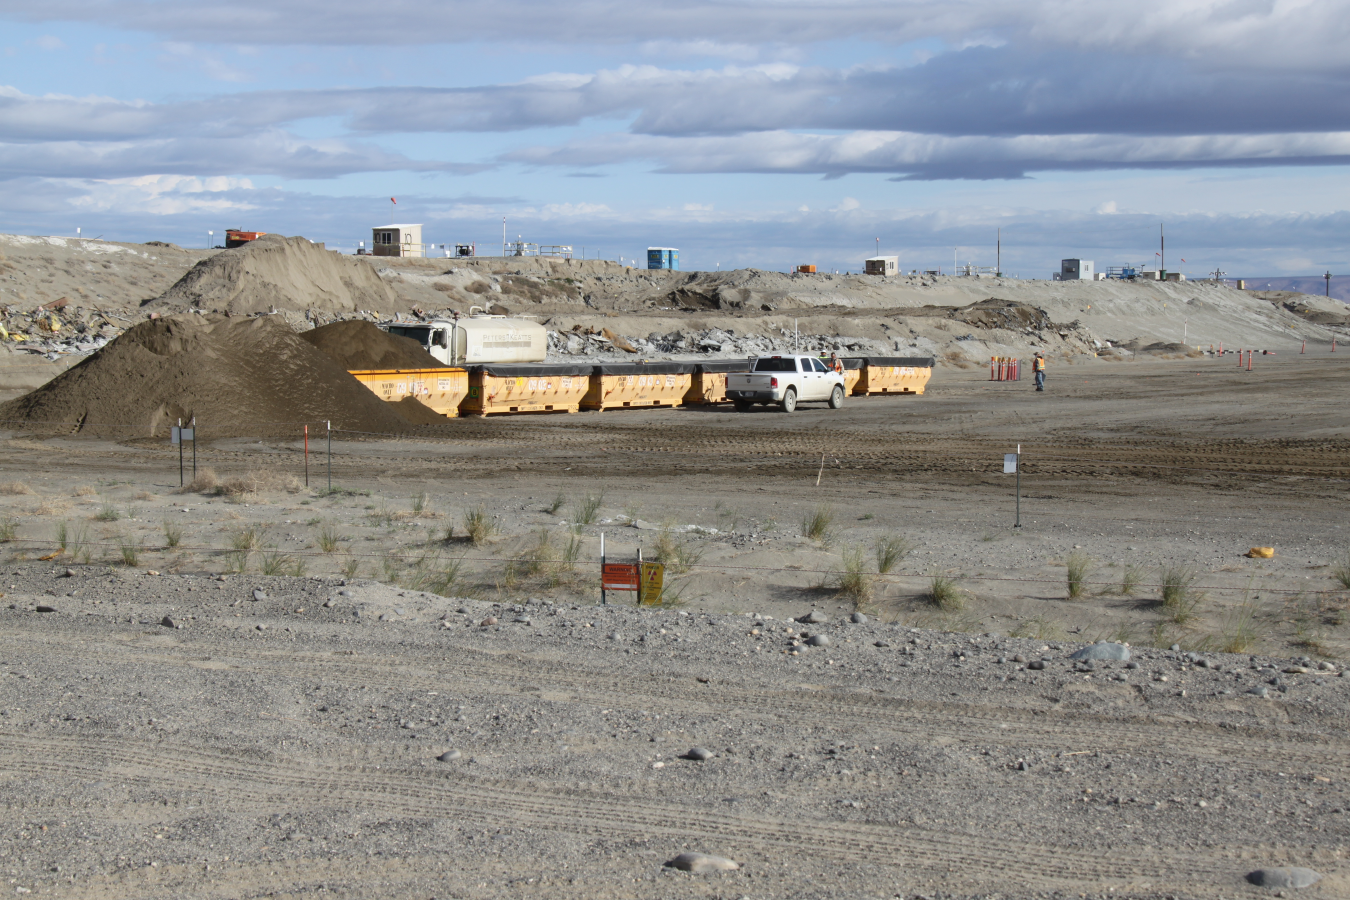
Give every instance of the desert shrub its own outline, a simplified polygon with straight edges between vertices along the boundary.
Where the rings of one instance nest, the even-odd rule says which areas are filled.
[[[1087,592],[1086,581],[1090,574],[1092,565],[1092,560],[1087,554],[1076,551],[1069,554],[1066,560],[1067,578],[1067,596],[1069,600],[1078,600],[1083,598]]]
[[[32,495],[36,493],[30,486],[23,482],[19,481],[9,481],[11,482],[0,483],[0,494],[7,495]]]
[[[926,597],[931,604],[945,611],[954,612],[964,609],[966,601],[964,592],[959,586],[959,581],[954,577],[938,573],[931,577]]]
[[[887,535],[879,540],[875,546],[875,554],[878,574],[888,574],[913,551],[913,545],[903,537],[895,535]]]
[[[465,531],[473,545],[480,546],[490,538],[496,531],[496,522],[488,515],[485,506],[481,505],[465,511],[463,519]]]
[[[603,493],[592,494],[588,493],[577,503],[575,523],[582,525],[593,525],[597,519],[603,500]]]
[[[801,531],[802,535],[811,539],[826,542],[830,536],[834,521],[834,510],[829,504],[820,504],[803,517]]]
[[[867,554],[862,546],[845,548],[841,554],[841,569],[835,575],[835,585],[840,595],[851,602],[856,612],[860,611],[872,602],[877,577],[867,570]]]
[[[1160,575],[1161,593],[1160,601],[1167,613],[1169,618],[1174,624],[1183,625],[1195,618],[1196,609],[1203,597],[1194,591],[1194,583],[1199,574],[1192,568],[1180,565],[1165,567]]]

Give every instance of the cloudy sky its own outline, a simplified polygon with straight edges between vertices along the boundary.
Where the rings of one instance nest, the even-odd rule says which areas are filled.
[[[1043,278],[1067,255],[1094,259],[1101,266],[1155,262],[1160,224],[1167,228],[1168,266],[1198,276],[1219,268],[1235,276],[1350,271],[1350,14],[1343,0],[1001,0],[739,0],[436,3],[291,0],[0,0],[0,231],[169,240],[198,247],[228,226],[303,235],[348,250],[389,219],[425,223],[426,240],[499,248],[504,216],[508,235],[610,258],[642,258],[647,245],[679,246],[684,269],[751,266],[781,270],[802,262],[854,272],[879,247],[909,269],[992,264],[1000,228],[1005,271]]]

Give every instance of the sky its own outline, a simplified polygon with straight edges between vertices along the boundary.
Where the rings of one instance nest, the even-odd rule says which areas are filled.
[[[378,224],[422,222],[427,243],[476,243],[480,253],[500,253],[504,217],[507,239],[572,246],[577,256],[644,260],[647,246],[678,247],[683,269],[818,267],[856,273],[868,255],[897,255],[903,270],[996,265],[1023,278],[1047,278],[1065,256],[1095,260],[1097,267],[1156,264],[1164,230],[1168,267],[1198,278],[1217,270],[1236,277],[1350,273],[1350,10],[1342,0],[999,0],[682,0],[462,3],[241,0],[208,3],[165,0],[0,0],[0,231],[205,245],[229,228],[298,234],[350,253]]]

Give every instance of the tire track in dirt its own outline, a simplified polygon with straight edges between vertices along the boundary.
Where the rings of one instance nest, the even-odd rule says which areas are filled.
[[[689,807],[648,796],[631,797],[517,781],[327,764],[309,759],[263,760],[162,741],[147,750],[139,741],[104,738],[31,737],[0,733],[0,765],[20,764],[56,779],[75,777],[142,781],[160,792],[211,798],[213,802],[261,814],[285,804],[309,807],[356,809],[386,817],[433,819],[448,817],[477,826],[514,826],[602,836],[660,834],[730,846],[738,856],[813,856],[819,861],[895,867],[925,875],[959,869],[967,880],[990,888],[1014,868],[1035,873],[1041,886],[1082,889],[1135,880],[1177,880],[1178,872],[1199,885],[1223,880],[1226,868],[1212,858],[1173,848],[1145,848],[1143,852],[1083,850],[907,826],[795,818],[790,822]]]
[[[601,707],[628,704],[635,710],[659,705],[685,715],[729,715],[764,722],[829,718],[874,735],[883,734],[920,742],[939,740],[1056,750],[1116,752],[1122,747],[1260,771],[1299,764],[1317,772],[1330,765],[1350,768],[1350,749],[1322,735],[1253,728],[1235,729],[1201,721],[1161,722],[1136,715],[1110,717],[1098,713],[971,704],[958,701],[940,703],[838,690],[782,687],[774,682],[728,685],[724,683],[690,685],[663,676],[615,678],[612,670],[568,665],[533,656],[504,660],[500,655],[456,645],[454,661],[428,654],[415,656],[401,646],[397,665],[378,664],[354,657],[261,649],[247,657],[221,643],[194,641],[181,645],[182,654],[108,641],[96,641],[96,658],[109,665],[120,659],[175,668],[200,665],[193,657],[207,655],[239,672],[360,687],[378,685],[388,689],[438,691],[450,683],[466,694],[536,697],[535,681],[548,685],[551,694],[564,689],[572,701]],[[73,640],[50,642],[46,652],[78,662],[93,648]],[[336,731],[332,726],[310,720],[306,726]]]

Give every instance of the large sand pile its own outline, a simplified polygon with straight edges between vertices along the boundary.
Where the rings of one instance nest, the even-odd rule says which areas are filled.
[[[408,424],[394,409],[350,376],[341,366],[290,330],[278,317],[239,319],[216,315],[188,315],[148,321],[134,327],[83,362],[34,391],[0,407],[0,420],[30,424],[69,424],[72,430],[117,436],[163,436],[180,418],[187,421],[195,416],[205,438],[241,433],[299,431],[299,424],[332,421],[334,428],[379,432],[407,430]]]
[[[314,346],[347,370],[410,369],[441,368],[444,364],[431,355],[417,342],[409,338],[390,334],[371,323],[359,319],[335,322],[303,333],[299,336]]]
[[[241,247],[219,253],[198,263],[165,293],[147,305],[151,308],[199,308],[204,310],[245,314],[287,309],[298,311],[312,310],[328,314],[351,313],[363,310],[392,313],[402,305],[368,263],[330,251],[301,237],[268,235]]]

